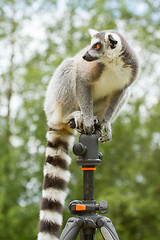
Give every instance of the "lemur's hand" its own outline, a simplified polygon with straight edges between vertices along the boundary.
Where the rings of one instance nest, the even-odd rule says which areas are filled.
[[[74,127],[78,132],[88,134],[92,134],[95,130],[94,123],[95,125],[94,119],[95,121],[95,117],[91,118],[86,117],[80,112],[82,111],[76,111],[74,112],[68,116],[69,120],[68,122],[72,119],[74,119],[75,125],[75,127]]]
[[[65,121],[66,121],[71,124],[71,128],[75,128],[78,132],[87,134],[91,134],[95,132],[95,126],[97,129],[98,124],[99,125],[98,129],[99,127],[100,129],[99,121],[96,116],[90,117],[91,118],[87,117],[86,117],[80,112],[82,111],[76,111],[74,112],[67,117]],[[69,122],[72,120],[74,120],[74,123]]]
[[[93,118],[83,117],[83,129],[85,134],[93,134],[91,133],[95,132],[95,127],[94,126],[95,122],[94,121],[94,116]]]
[[[105,132],[104,134],[101,130],[101,135],[100,140],[102,143],[108,141],[112,139],[112,134],[111,125],[110,121],[105,122],[104,120],[102,123],[102,130],[103,128]]]

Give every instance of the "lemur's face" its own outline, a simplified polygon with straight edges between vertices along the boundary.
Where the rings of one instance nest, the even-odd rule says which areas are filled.
[[[121,54],[122,46],[121,40],[118,34],[114,33],[111,31],[106,31],[98,32],[94,30],[90,30],[90,33],[92,37],[91,44],[89,50],[87,51],[83,57],[84,60],[89,61],[93,61],[98,60],[104,62],[108,61],[107,60],[107,59],[111,60],[117,57]]]

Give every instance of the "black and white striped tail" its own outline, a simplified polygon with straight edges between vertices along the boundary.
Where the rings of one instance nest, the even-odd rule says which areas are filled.
[[[66,190],[67,184],[70,178],[69,166],[71,159],[68,154],[68,149],[72,143],[73,137],[70,131],[66,129],[56,130],[49,128],[47,135],[47,139],[46,158],[44,166],[44,180],[42,194],[42,199],[40,213],[40,218],[39,229],[38,240],[58,240],[58,239],[62,224],[62,218],[63,220],[62,213],[64,204],[66,196]]]

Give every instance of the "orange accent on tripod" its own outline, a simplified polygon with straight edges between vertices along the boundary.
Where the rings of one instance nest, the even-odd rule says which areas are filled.
[[[96,168],[91,167],[93,168],[87,168],[84,167],[80,169],[84,171],[85,170],[96,170]]]
[[[85,211],[86,210],[86,206],[84,205],[76,205],[76,211]]]

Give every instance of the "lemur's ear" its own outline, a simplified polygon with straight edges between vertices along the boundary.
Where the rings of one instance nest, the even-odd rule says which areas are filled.
[[[99,33],[99,32],[93,29],[88,29],[89,33],[91,36],[92,37],[98,33]]]

